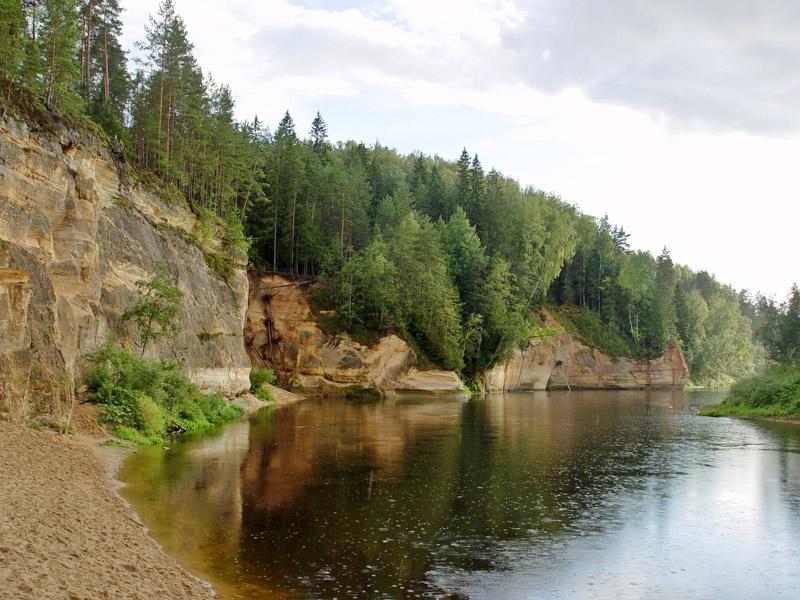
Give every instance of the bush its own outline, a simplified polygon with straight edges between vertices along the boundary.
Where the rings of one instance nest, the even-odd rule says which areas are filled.
[[[262,368],[253,368],[250,373],[251,391],[256,397],[265,402],[270,402],[274,400],[273,396],[267,388],[263,387],[266,384],[275,385],[277,381],[277,377],[272,369]]]
[[[753,416],[800,417],[800,363],[775,365],[762,374],[743,380],[732,387],[724,402],[701,413],[710,416],[736,415]]]
[[[276,385],[277,379],[276,374],[272,369],[264,368],[252,368],[250,374],[251,389],[254,390],[260,387],[265,383],[272,385]]]
[[[87,357],[93,364],[85,376],[85,382],[90,392],[92,401],[100,406],[100,419],[111,426],[116,436],[138,443],[161,443],[168,434],[200,431],[237,418],[243,413],[242,409],[232,405],[220,394],[206,395],[180,372],[180,366],[176,363],[164,361],[153,362],[137,357],[127,350],[116,347],[113,343],[109,342]]]

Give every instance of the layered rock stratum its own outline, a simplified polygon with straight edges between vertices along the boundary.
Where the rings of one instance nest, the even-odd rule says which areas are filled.
[[[561,389],[630,389],[653,388],[682,388],[688,381],[689,369],[679,348],[672,347],[662,356],[652,359],[638,359],[626,357],[612,357],[575,339],[548,311],[543,310],[545,336],[533,337],[523,349],[516,349],[511,359],[482,374],[484,387],[487,391],[511,391]]]
[[[148,278],[157,264],[163,264],[184,294],[177,320],[182,331],[173,339],[166,339],[148,348],[146,357],[182,360],[186,373],[206,390],[234,394],[248,389],[250,364],[242,338],[247,300],[247,280],[243,263],[224,276],[214,271],[206,257],[220,248],[215,238],[202,243],[197,216],[181,201],[170,203],[127,176],[125,167],[95,136],[55,121],[45,130],[33,123],[5,114],[0,119],[0,349],[0,412],[20,421],[40,413],[56,414],[66,406],[72,382],[81,369],[83,357],[103,343],[110,332],[124,342],[134,333],[119,319],[130,303],[136,282]]]

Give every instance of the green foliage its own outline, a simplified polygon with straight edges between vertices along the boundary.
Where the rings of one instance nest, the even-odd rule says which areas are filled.
[[[553,311],[555,315],[565,330],[571,334],[577,339],[588,346],[596,348],[613,357],[640,357],[640,351],[627,339],[607,323],[603,322],[598,314],[593,311],[576,307],[562,307]]]
[[[415,337],[428,355],[445,368],[459,370],[462,366],[462,335],[459,294],[448,269],[447,260],[441,246],[438,233],[428,220],[418,218],[413,212],[404,218],[392,236],[388,251],[389,259],[396,269],[398,290],[405,290],[398,297],[399,309],[411,335]]]
[[[21,0],[0,0],[0,78],[15,81],[19,78],[24,55],[25,33],[25,21]]]
[[[762,297],[757,299],[757,303],[754,308],[756,315],[756,336],[762,342],[771,358],[778,361],[792,361],[797,362],[800,358],[800,289],[796,284],[791,287],[787,300],[778,306],[773,300]]]
[[[182,297],[182,293],[167,272],[163,265],[158,265],[149,280],[141,280],[136,283],[137,291],[132,304],[122,315],[122,320],[126,322],[132,322],[137,330],[138,340],[137,344],[141,349],[142,356],[150,343],[164,337],[176,335],[180,329],[176,319]]]
[[[495,258],[490,262],[486,275],[481,284],[479,298],[476,304],[476,313],[482,316],[482,333],[480,344],[464,352],[471,372],[478,373],[510,357],[515,347],[522,345],[532,335],[526,308],[522,300],[516,292],[515,279],[508,262],[501,258]]]
[[[703,323],[703,333],[689,339],[694,340],[690,363],[693,381],[707,385],[728,385],[739,378],[753,375],[755,367],[752,340],[751,321],[746,317],[741,315],[737,299],[731,296],[714,295],[710,299]]]
[[[473,375],[507,357],[531,333],[530,310],[546,302],[581,308],[576,330],[613,353],[655,356],[674,343],[684,350],[696,382],[726,381],[753,372],[760,354],[741,318],[749,319],[758,341],[772,357],[800,359],[800,297],[779,306],[761,298],[754,304],[704,274],[673,264],[667,250],[658,257],[629,249],[627,232],[604,219],[584,215],[555,196],[521,185],[491,168],[487,173],[477,155],[464,150],[454,162],[417,153],[405,156],[376,142],[371,146],[351,141],[331,145],[323,117],[317,112],[305,141],[288,110],[271,135],[263,122],[236,121],[232,91],[202,72],[174,0],[161,0],[145,29],[139,52],[142,67],[131,75],[120,41],[122,26],[120,0],[0,0],[0,76],[6,96],[28,97],[20,89],[32,90],[46,105],[68,113],[64,119],[45,109],[35,97],[25,110],[47,132],[63,122],[86,128],[83,111],[96,122],[114,153],[138,169],[138,179],[170,203],[188,204],[199,217],[193,237],[211,269],[228,281],[246,253],[253,267],[322,279],[319,306],[337,311],[325,324],[366,341],[396,331],[434,363]],[[141,351],[156,338],[173,333],[167,304],[132,307],[126,317],[138,326]]]
[[[77,91],[80,74],[79,64],[75,61],[74,54],[80,35],[78,27],[78,12],[75,0],[43,0],[43,19],[37,42],[41,53],[41,60],[37,63],[41,69],[41,82],[44,100],[47,106],[57,106],[63,110],[81,110],[82,101]]]
[[[270,402],[274,401],[273,395],[269,389],[265,387],[265,384],[276,385],[277,379],[275,372],[271,369],[265,368],[252,368],[250,374],[251,391],[256,397],[265,402]]]
[[[255,390],[261,387],[265,383],[272,385],[276,385],[277,379],[275,372],[271,369],[267,368],[252,368],[249,377],[251,385],[251,389]]]
[[[800,364],[793,363],[772,366],[764,373],[741,381],[734,386],[723,403],[705,410],[702,414],[709,416],[737,415],[745,416],[784,417],[800,418]]]
[[[228,403],[224,397],[218,394],[205,395],[181,373],[179,364],[164,361],[153,362],[142,359],[108,341],[105,345],[87,357],[93,365],[85,375],[85,382],[90,392],[92,401],[100,406],[101,420],[110,425],[118,437],[140,444],[161,443],[167,434],[201,431],[213,426],[236,419],[243,413],[241,409]]]
[[[222,236],[222,240],[229,255],[233,257],[238,257],[244,262],[250,246],[250,240],[246,235],[244,231],[244,225],[239,210],[233,207],[224,222],[224,226]]]

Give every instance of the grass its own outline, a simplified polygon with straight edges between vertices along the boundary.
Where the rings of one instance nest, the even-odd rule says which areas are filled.
[[[593,311],[573,306],[562,306],[553,308],[551,310],[565,330],[578,340],[588,346],[595,348],[612,357],[622,357],[641,358],[641,353],[633,342],[619,334],[608,324],[602,321],[599,315]]]
[[[242,409],[229,403],[222,394],[205,394],[182,374],[179,364],[165,361],[153,362],[137,357],[128,350],[116,347],[113,343],[108,342],[87,357],[93,364],[84,377],[91,400],[100,407],[100,420],[110,426],[113,434],[119,438],[141,445],[162,443],[168,435],[204,431],[216,425],[238,419],[243,413]]]
[[[800,418],[800,364],[781,364],[769,368],[764,373],[744,380],[733,386],[725,400],[718,405],[704,409],[700,414],[707,416],[734,416]]]

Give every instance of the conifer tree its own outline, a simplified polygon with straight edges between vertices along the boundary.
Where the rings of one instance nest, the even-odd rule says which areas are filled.
[[[328,136],[326,124],[318,110],[312,123],[310,131],[311,142],[313,150],[321,159],[323,158],[328,145]]]
[[[444,218],[452,212],[449,205],[449,197],[447,187],[441,176],[438,166],[434,164],[431,169],[428,187],[428,203],[430,207],[430,215],[432,219]]]
[[[651,312],[648,326],[650,346],[657,354],[664,351],[669,343],[674,342],[677,334],[676,329],[675,294],[675,279],[674,266],[669,251],[665,247],[657,259],[657,264],[654,293]]]
[[[0,77],[13,82],[17,81],[21,72],[25,42],[25,20],[21,0],[0,0]]]
[[[44,0],[44,13],[40,33],[40,48],[42,59],[42,70],[43,74],[42,85],[45,104],[49,106],[56,106],[65,110],[76,109],[82,105],[77,91],[80,77],[79,67],[75,60],[79,37],[77,6],[75,0]]]
[[[456,163],[458,178],[456,193],[456,205],[461,206],[470,215],[469,207],[471,186],[470,177],[470,173],[471,159],[465,147]],[[445,216],[449,217],[449,213]]]
[[[484,180],[484,174],[483,169],[477,154],[473,158],[469,171],[469,192],[467,204],[465,209],[470,220],[473,223],[483,220]]]
[[[781,357],[785,360],[800,361],[800,289],[797,284],[793,284],[790,291],[781,325]]]

